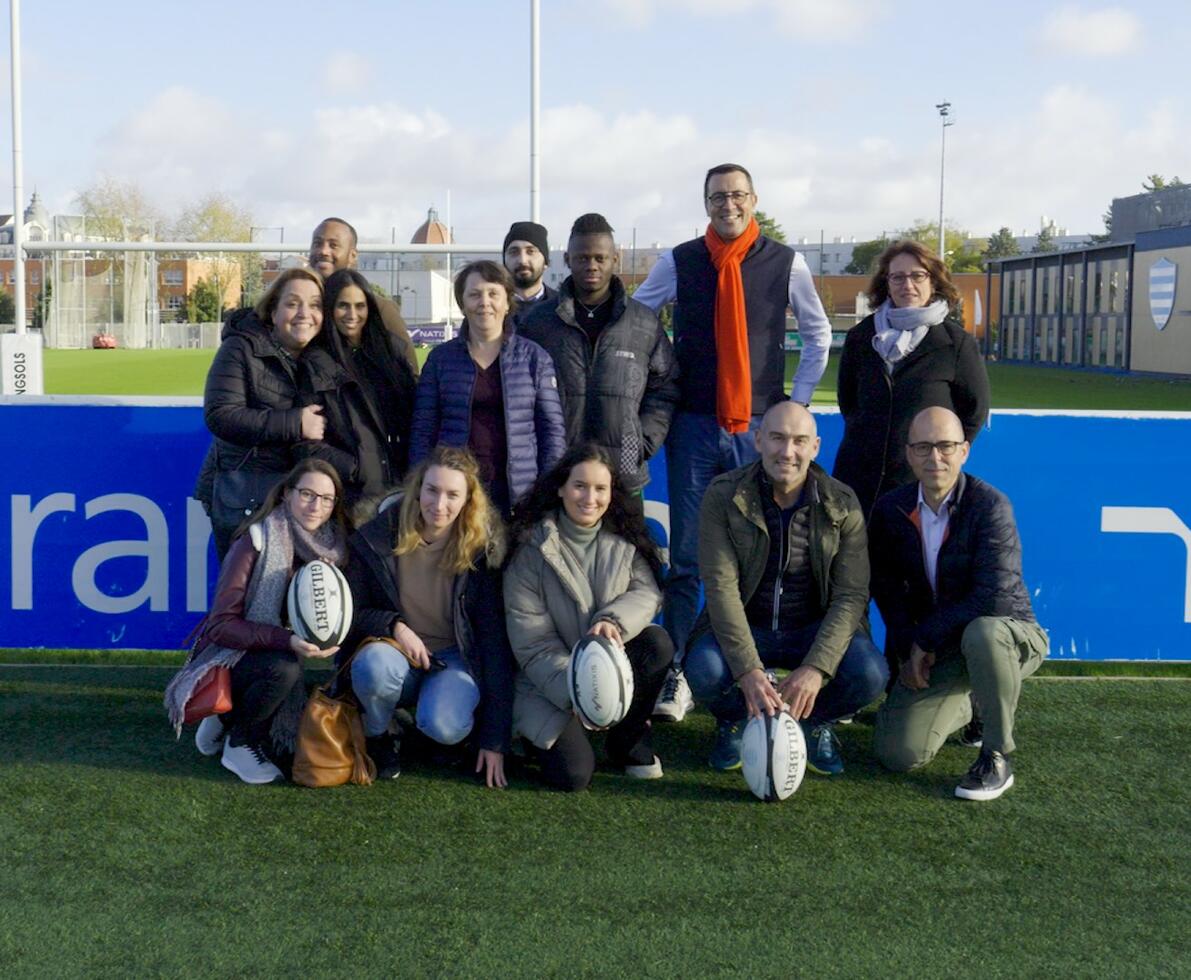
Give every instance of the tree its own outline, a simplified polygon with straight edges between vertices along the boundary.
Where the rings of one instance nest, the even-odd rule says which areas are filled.
[[[843,270],[845,274],[870,275],[875,271],[878,257],[891,242],[886,236],[880,238],[856,244],[853,249],[851,261]]]
[[[178,322],[189,323],[213,323],[221,320],[224,307],[220,290],[216,282],[205,279],[199,279],[187,295],[183,306],[178,313]]]
[[[1018,255],[1020,250],[1010,228],[1003,225],[996,233],[989,238],[983,256],[984,260],[1003,258]]]
[[[984,240],[970,237],[968,232],[953,228],[948,228],[945,233],[944,244],[945,257],[944,264],[951,273],[982,271],[983,252],[985,244]],[[911,239],[920,243],[934,252],[938,247],[938,223],[928,222],[919,219],[914,225],[898,232],[898,237]]]
[[[184,208],[170,229],[173,240],[192,242],[251,242],[253,216],[251,212],[237,204],[227,195],[221,192],[212,192]],[[252,300],[260,290],[262,277],[262,260],[259,253],[234,253],[230,257],[215,259],[216,278],[222,282],[230,278],[228,267],[234,263],[240,267],[241,299]]]
[[[136,185],[118,180],[109,176],[103,176],[94,184],[78,192],[76,200],[86,222],[86,233],[115,241],[126,240],[126,235],[135,238],[153,236],[162,219],[160,212]]]
[[[1055,238],[1053,223],[1047,223],[1041,227],[1035,244],[1031,252],[1036,253],[1053,252],[1058,248]]]
[[[1189,186],[1176,176],[1168,180],[1161,175],[1157,174],[1150,174],[1142,183],[1143,191],[1151,193],[1157,191]]]
[[[13,296],[3,289],[0,289],[0,323],[15,323],[15,302]]]
[[[778,242],[786,243],[787,239],[783,230],[776,220],[767,215],[766,213],[760,210],[756,210],[754,216],[760,228],[761,234]]]
[[[46,320],[50,310],[52,295],[52,282],[47,278],[35,302],[32,314],[32,329],[39,330],[44,330]]]

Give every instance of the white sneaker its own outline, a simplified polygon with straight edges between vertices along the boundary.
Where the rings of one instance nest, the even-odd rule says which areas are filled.
[[[627,765],[624,769],[624,774],[628,777],[637,779],[648,780],[659,779],[663,777],[663,770],[659,757],[655,755],[651,763],[647,765]]]
[[[211,715],[201,720],[195,735],[195,743],[198,750],[202,755],[210,757],[218,754],[223,747],[226,732],[221,719],[218,715]]]
[[[236,775],[244,782],[250,784],[265,784],[285,779],[283,774],[267,757],[260,747],[246,744],[233,747],[229,740],[224,742],[221,764]]]
[[[689,711],[693,710],[695,706],[692,694],[684,675],[679,669],[671,668],[660,691],[653,710],[652,717],[664,721],[681,722]]]

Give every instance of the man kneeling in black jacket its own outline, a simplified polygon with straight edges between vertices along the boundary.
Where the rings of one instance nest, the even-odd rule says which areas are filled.
[[[887,627],[886,652],[900,664],[899,677],[877,715],[876,756],[889,770],[906,771],[929,763],[950,733],[960,730],[971,719],[970,691],[979,707],[985,724],[980,755],[955,790],[956,797],[972,800],[994,800],[1012,786],[1013,725],[1022,679],[1035,671],[1048,652],[1048,637],[1035,619],[1021,572],[1021,546],[1009,499],[990,485],[961,472],[971,450],[958,417],[946,408],[930,408],[918,413],[911,425],[905,454],[918,481],[883,495],[877,503],[868,528],[872,592]]]

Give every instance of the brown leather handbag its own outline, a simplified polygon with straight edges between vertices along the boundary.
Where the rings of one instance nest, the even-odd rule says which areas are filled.
[[[197,722],[213,714],[221,714],[230,711],[232,706],[231,689],[231,670],[225,666],[217,666],[208,670],[194,690],[186,704],[184,712],[184,723],[189,724]]]
[[[345,660],[331,681],[315,689],[307,702],[299,727],[292,770],[292,782],[312,788],[338,786],[350,782],[360,785],[369,785],[376,779],[376,766],[366,753],[365,735],[358,702],[353,692],[345,690],[334,696],[330,693],[354,658],[354,654]]]

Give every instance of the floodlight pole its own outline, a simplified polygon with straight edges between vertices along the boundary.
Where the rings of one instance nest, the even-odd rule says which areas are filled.
[[[530,81],[531,93],[530,137],[530,220],[540,224],[540,0],[531,0],[531,77]]]
[[[22,150],[20,14],[20,0],[10,0],[11,99],[13,176],[13,234],[15,285],[14,307],[15,330],[18,335],[26,334],[26,310],[25,281],[23,181]]]
[[[936,106],[942,121],[941,134],[942,132],[941,149],[940,177],[939,214],[939,244],[938,248],[940,261],[946,262],[945,242],[944,209],[945,142],[946,128],[954,124],[949,119],[951,104],[945,101]]]

